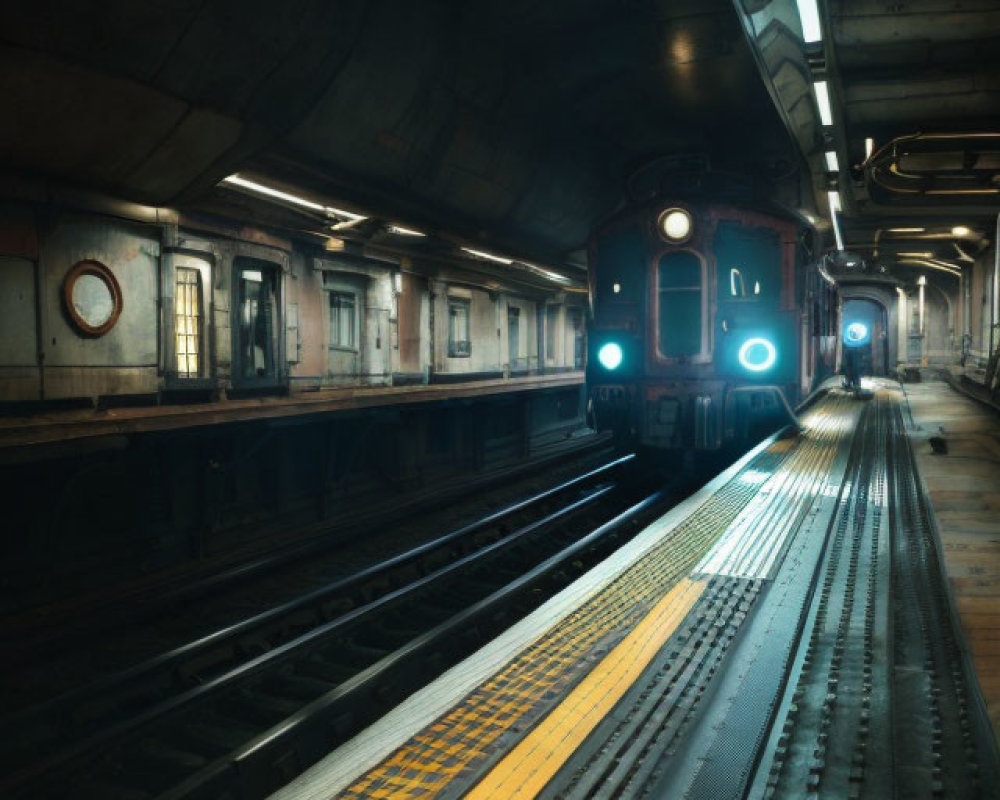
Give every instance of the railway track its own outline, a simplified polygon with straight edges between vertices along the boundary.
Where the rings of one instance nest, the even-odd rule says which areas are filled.
[[[875,397],[856,438],[856,451],[840,501],[818,585],[786,693],[785,714],[776,721],[755,787],[767,798],[818,796],[845,798],[998,797],[991,734],[977,729],[966,687],[974,677],[962,658],[940,566],[927,499],[923,493],[898,403]],[[984,781],[983,765],[991,777]]]
[[[660,508],[660,493],[621,510],[635,494],[614,484],[613,475],[629,466],[627,457],[293,600],[206,635],[109,677],[8,717],[0,723],[8,743],[0,789],[7,796],[64,796],[68,785],[87,795],[107,797],[215,797],[238,786],[237,796],[258,796],[282,784],[320,755],[521,616],[608,553]]]

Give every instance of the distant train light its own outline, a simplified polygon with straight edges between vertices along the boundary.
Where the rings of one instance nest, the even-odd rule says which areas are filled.
[[[612,371],[616,369],[621,365],[623,358],[623,352],[621,346],[614,342],[608,342],[602,346],[598,352],[598,360],[605,369]]]
[[[869,328],[865,323],[859,322],[852,322],[845,328],[845,342],[850,345],[859,345],[867,341],[869,334]]]
[[[679,208],[670,208],[663,211],[658,218],[658,225],[664,237],[669,241],[676,243],[684,242],[690,237],[692,230],[692,219],[688,212]]]
[[[776,349],[773,343],[767,339],[759,337],[746,340],[739,349],[738,356],[740,365],[745,369],[752,372],[762,372],[771,368],[776,363]]]

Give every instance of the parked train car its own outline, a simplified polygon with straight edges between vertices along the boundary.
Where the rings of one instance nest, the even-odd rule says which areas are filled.
[[[743,443],[789,418],[792,408],[802,401],[816,384],[835,370],[838,330],[836,288],[831,278],[812,264],[808,230],[787,215],[731,205],[677,200],[644,205],[624,212],[596,231],[590,243],[590,284],[592,307],[587,375],[592,415],[597,428],[615,430],[620,437],[657,450],[714,451],[733,443]]]
[[[296,239],[244,220],[191,215],[119,203],[108,215],[95,210],[10,201],[0,211],[0,408],[40,410],[70,406],[154,405],[169,402],[222,402],[231,397],[290,393],[349,385],[381,386],[489,379],[583,369],[584,295],[464,268],[460,257],[441,262],[426,253],[407,256],[402,238],[380,230],[368,238],[393,247],[380,249],[369,242],[341,241],[333,252],[314,241]]]

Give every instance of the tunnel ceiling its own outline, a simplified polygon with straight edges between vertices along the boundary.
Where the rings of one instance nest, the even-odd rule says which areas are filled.
[[[8,110],[0,130],[0,162],[4,172],[95,188],[148,204],[199,204],[223,177],[244,169],[325,193],[367,213],[381,214],[522,254],[558,261],[584,243],[590,226],[621,204],[630,174],[663,156],[698,154],[719,170],[746,170],[765,175],[794,168],[798,157],[761,80],[730,0],[655,2],[632,0],[509,0],[505,2],[337,2],[301,0],[280,3],[108,0],[41,2],[4,4],[0,10],[0,89]]]
[[[994,0],[911,0],[890,3],[879,0],[832,0],[825,6],[828,37],[826,53],[838,117],[835,124],[836,143],[842,161],[851,167],[841,171],[840,185],[845,201],[844,235],[846,247],[888,267],[906,280],[927,269],[927,262],[941,262],[960,269],[992,239],[1000,202],[1000,134],[1000,121],[1000,5]],[[866,161],[865,138],[874,139],[875,153]]]

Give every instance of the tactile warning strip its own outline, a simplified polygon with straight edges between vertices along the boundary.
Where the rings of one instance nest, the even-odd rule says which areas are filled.
[[[756,494],[760,486],[739,477],[750,471],[773,472],[778,468],[802,471],[829,463],[826,458],[817,458],[816,447],[831,456],[841,435],[845,411],[843,401],[833,397],[823,402],[806,420],[806,430],[794,447],[782,441],[767,449],[630,568],[554,626],[439,719],[404,743],[382,762],[360,776],[337,796],[344,798],[422,798],[438,794],[457,778],[477,775],[494,758],[501,746],[509,747],[511,735],[518,738],[570,686],[594,665],[592,656],[601,655],[622,640],[658,601],[686,575]]]

